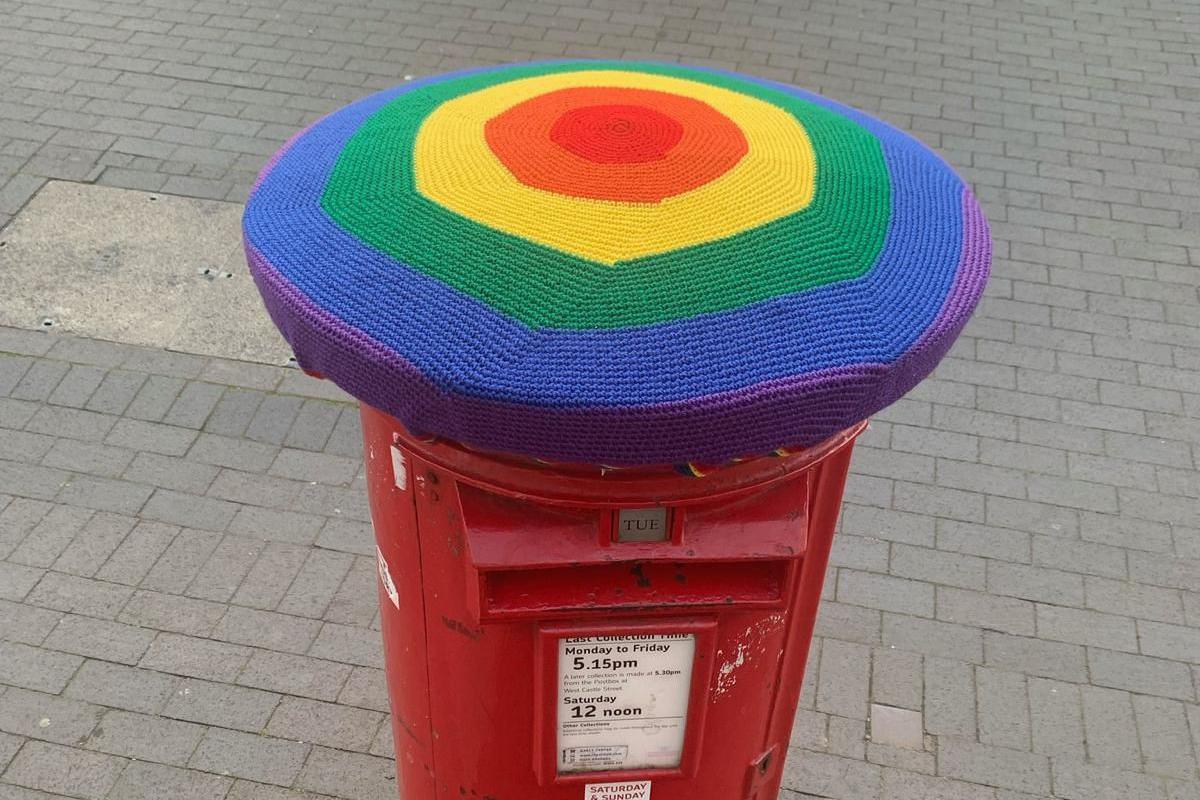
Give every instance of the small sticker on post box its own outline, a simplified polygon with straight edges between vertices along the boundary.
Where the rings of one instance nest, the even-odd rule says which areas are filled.
[[[559,640],[558,691],[558,770],[560,774],[646,769],[672,769],[681,766],[696,645],[694,633],[583,637],[565,637]]]
[[[394,479],[394,485],[401,490],[406,490],[407,486],[407,470],[403,453],[398,446],[392,444],[391,451],[391,457]]]
[[[650,800],[651,781],[632,781],[597,784],[589,784],[585,786],[584,800]]]
[[[394,606],[399,610],[399,601],[398,592],[391,575],[388,565],[380,548],[377,545],[377,566],[379,578],[386,593]]]

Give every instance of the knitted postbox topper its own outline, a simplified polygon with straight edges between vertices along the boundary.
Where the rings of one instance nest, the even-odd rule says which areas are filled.
[[[363,401],[392,414],[415,433],[443,436],[473,447],[558,461],[621,465],[724,460],[817,442],[891,404],[931,371],[959,333],[981,294],[991,258],[988,228],[972,193],[943,161],[911,137],[869,116],[790,86],[724,72],[652,63],[574,61],[510,65],[419,80],[363,99],[321,120],[292,140],[266,167],[248,203],[243,225],[249,261],[269,311],[304,368],[321,373]]]

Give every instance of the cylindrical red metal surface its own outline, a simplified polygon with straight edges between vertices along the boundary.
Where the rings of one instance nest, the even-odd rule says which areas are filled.
[[[372,515],[378,541],[383,635],[402,800],[775,800],[853,444],[863,425],[800,453],[740,462],[695,478],[666,469],[615,470],[551,466],[473,452],[450,443],[416,440],[392,417],[364,405],[362,412]]]

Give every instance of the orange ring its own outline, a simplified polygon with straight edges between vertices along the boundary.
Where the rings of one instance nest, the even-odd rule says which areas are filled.
[[[487,121],[484,132],[489,148],[518,181],[530,187],[572,197],[653,204],[705,185],[732,169],[750,149],[740,127],[705,102],[669,92],[624,87],[575,87],[551,91],[520,103]]]

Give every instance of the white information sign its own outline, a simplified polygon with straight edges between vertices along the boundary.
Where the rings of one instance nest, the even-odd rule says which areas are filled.
[[[559,640],[558,687],[558,770],[560,774],[640,769],[671,769],[681,765],[696,643],[694,634],[646,634],[640,635],[563,638]]]
[[[585,789],[584,800],[650,800],[651,781],[633,781],[598,784],[586,784]]]

